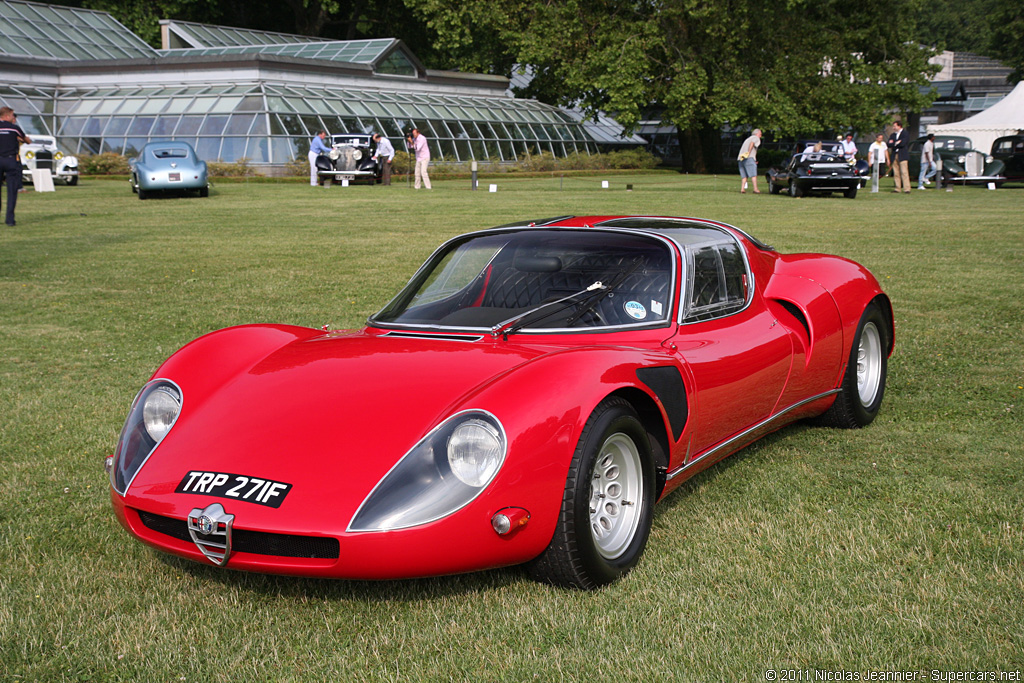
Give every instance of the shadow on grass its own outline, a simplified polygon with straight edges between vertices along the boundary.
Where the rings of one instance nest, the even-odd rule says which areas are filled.
[[[312,578],[263,574],[216,568],[153,550],[154,556],[164,565],[205,582],[215,582],[230,588],[277,597],[339,601],[356,601],[365,603],[398,601],[407,602],[465,595],[496,590],[517,584],[532,584],[523,565],[463,574],[414,579],[374,581],[342,579]]]

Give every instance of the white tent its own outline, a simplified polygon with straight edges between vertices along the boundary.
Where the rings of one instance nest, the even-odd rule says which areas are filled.
[[[1024,128],[1024,81],[1020,81],[1013,90],[993,106],[973,116],[961,121],[947,124],[932,124],[927,126],[927,132],[939,135],[959,135],[968,137],[972,140],[973,148],[987,153],[991,150],[992,144],[998,137],[1015,134]]]

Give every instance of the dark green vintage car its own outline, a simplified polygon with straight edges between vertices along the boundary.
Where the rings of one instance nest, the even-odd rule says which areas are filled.
[[[1005,167],[1003,172],[1008,182],[1024,182],[1024,135],[1012,135],[998,138],[994,141],[991,152],[991,156],[1004,163]]]
[[[984,152],[973,149],[970,138],[962,136],[944,136],[936,135],[934,141],[936,162],[941,158],[943,173],[943,183],[985,184],[994,183],[999,186],[1006,181],[1003,162]],[[910,143],[909,173],[911,182],[917,183],[921,162],[921,150],[927,137],[920,137]]]

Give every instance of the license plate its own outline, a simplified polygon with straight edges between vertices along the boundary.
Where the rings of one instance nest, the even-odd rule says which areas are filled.
[[[175,493],[189,493],[241,500],[274,508],[278,508],[292,488],[291,484],[256,477],[227,473],[200,471],[189,471],[175,489]]]
[[[174,182],[180,182],[181,180],[181,174],[180,172],[178,173],[170,173],[169,176],[169,181]]]

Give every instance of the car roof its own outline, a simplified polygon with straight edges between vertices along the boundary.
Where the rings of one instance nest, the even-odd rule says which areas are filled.
[[[740,228],[713,220],[689,217],[611,215],[593,215],[591,216],[564,216],[522,221],[508,224],[492,229],[513,228],[600,228],[633,230],[656,234],[670,239],[682,249],[695,247],[699,245],[718,243],[730,236],[734,239],[741,237],[762,250],[773,251],[773,247],[762,242]]]

